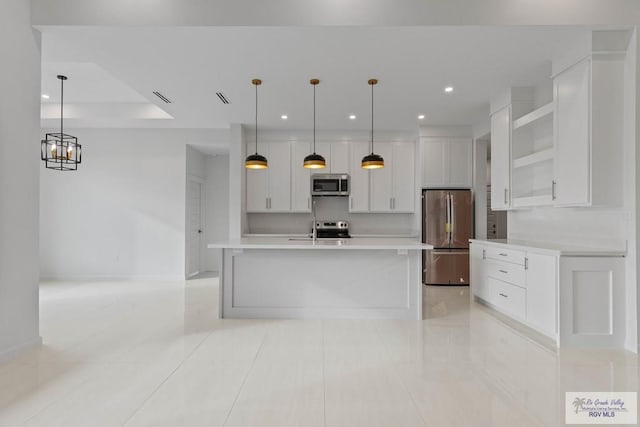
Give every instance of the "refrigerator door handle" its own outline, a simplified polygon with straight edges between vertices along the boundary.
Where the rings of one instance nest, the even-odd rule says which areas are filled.
[[[446,200],[447,219],[446,223],[447,241],[449,246],[451,245],[452,239],[452,207],[451,200],[452,196],[451,193],[447,193]]]
[[[450,245],[453,245],[453,236],[455,224],[455,219],[454,221],[455,216],[454,205],[454,196],[451,192],[450,195]]]

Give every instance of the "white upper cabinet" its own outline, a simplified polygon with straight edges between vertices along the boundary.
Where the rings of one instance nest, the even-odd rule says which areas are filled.
[[[264,142],[259,145],[259,153],[267,157],[269,167],[265,169],[246,169],[246,200],[247,212],[291,212],[291,144],[287,142]],[[252,153],[255,149],[253,143],[247,143],[247,152]]]
[[[391,144],[387,143],[380,143],[375,146],[375,153],[383,157],[385,164],[383,168],[371,170],[370,174],[371,178],[371,212],[390,212],[394,209],[392,208],[393,196],[393,149]]]
[[[552,197],[555,205],[585,205],[590,203],[590,131],[589,127],[590,117],[590,60],[585,60],[575,65],[557,76],[554,81],[555,98],[557,109],[557,119],[555,153],[555,165]]]
[[[422,137],[423,147],[423,173],[422,186],[432,188],[456,187],[457,188],[470,188],[472,185],[472,153],[473,151],[471,138],[466,138],[444,137],[439,138],[433,137]]]
[[[554,103],[550,102],[517,118],[512,123],[511,146],[511,206],[514,208],[532,206],[550,205],[552,201],[554,170]]]
[[[507,106],[494,113],[491,117],[491,208],[494,210],[505,210],[509,208],[510,204],[510,158],[511,124],[511,107]]]
[[[415,173],[415,143],[394,142],[392,143],[383,143],[375,145],[375,152],[383,157],[385,162],[384,168],[371,170],[371,212],[414,213]]]
[[[370,153],[368,142],[351,142],[349,156],[350,193],[349,200],[349,212],[369,212],[369,192],[370,188],[369,177],[370,171],[361,168],[361,161],[363,157]]]
[[[322,173],[345,174],[349,173],[349,142],[338,141],[340,142],[316,142],[316,152],[324,157],[326,161],[326,168],[318,170],[313,173]]]
[[[339,142],[330,142],[330,167],[331,173],[338,174],[344,174],[349,173],[349,143],[341,141]]]
[[[415,210],[415,175],[416,145],[413,143],[393,143],[393,150],[393,211],[399,213],[413,213]]]
[[[310,180],[311,170],[303,167],[304,158],[311,153],[312,144],[305,142],[293,142],[291,152],[291,212],[311,212],[311,199]],[[321,169],[317,171],[324,171],[327,169]]]
[[[591,58],[581,61],[557,75],[554,80],[554,86],[556,109],[554,204],[558,206],[622,206],[623,173],[624,155],[623,151],[624,83],[624,62],[621,57],[594,54]]]

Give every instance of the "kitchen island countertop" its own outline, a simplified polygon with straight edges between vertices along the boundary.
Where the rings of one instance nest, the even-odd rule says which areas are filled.
[[[433,246],[421,243],[416,238],[382,237],[359,237],[344,239],[318,239],[314,242],[311,238],[297,237],[244,237],[240,239],[223,242],[217,242],[208,244],[208,248],[212,249],[216,248],[229,249],[290,249],[349,250],[428,250],[433,249]]]

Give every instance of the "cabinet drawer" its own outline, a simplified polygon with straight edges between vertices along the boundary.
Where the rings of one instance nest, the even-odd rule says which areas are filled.
[[[494,247],[488,247],[486,254],[487,258],[499,260],[516,264],[523,265],[525,264],[525,252],[516,250]]]
[[[526,293],[525,289],[519,287],[490,277],[488,280],[490,294],[488,300],[488,301],[507,314],[520,320],[524,320],[526,312]]]
[[[490,260],[487,263],[488,276],[496,279],[516,285],[525,289],[526,285],[525,271],[524,266],[507,262],[501,262]]]

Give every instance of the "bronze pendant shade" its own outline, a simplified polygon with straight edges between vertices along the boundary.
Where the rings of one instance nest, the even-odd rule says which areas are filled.
[[[255,153],[247,156],[245,162],[245,167],[249,169],[264,169],[268,168],[268,162],[266,157],[258,153],[257,147],[258,141],[258,87],[263,82],[259,79],[253,79],[252,83],[255,87],[255,149]]]
[[[378,84],[378,79],[369,79],[368,83],[371,87],[371,153],[362,158],[361,165],[362,169],[378,169],[384,167],[384,159],[379,155],[374,153],[373,147],[374,137],[374,104],[373,91],[374,85]]]
[[[326,161],[324,157],[320,155],[315,152],[316,138],[316,86],[320,83],[319,79],[311,79],[310,82],[313,87],[313,98],[314,102],[313,117],[313,153],[308,155],[304,158],[303,167],[309,169],[321,169],[326,167]]]

